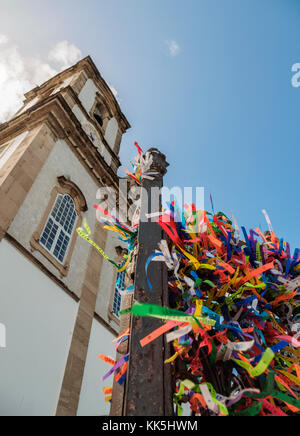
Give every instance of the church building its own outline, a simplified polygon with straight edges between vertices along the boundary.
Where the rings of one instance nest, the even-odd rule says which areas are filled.
[[[120,166],[119,153],[122,137],[130,126],[110,88],[101,76],[91,58],[87,57],[26,94],[23,106],[12,119],[0,126],[0,408],[0,415],[23,416],[92,416],[109,415],[109,405],[104,402],[103,386],[112,386],[113,380],[102,383],[102,375],[109,370],[108,365],[98,358],[99,354],[115,356],[115,347],[112,342],[119,332],[118,312],[122,301],[115,283],[122,281],[123,277],[117,277],[116,269],[75,232],[85,218],[91,230],[93,240],[114,260],[121,264],[123,257],[123,243],[111,232],[107,232],[97,220],[94,206],[98,189],[107,186],[118,191],[119,181],[117,173]]]

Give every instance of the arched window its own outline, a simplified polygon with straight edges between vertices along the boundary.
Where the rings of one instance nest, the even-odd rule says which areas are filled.
[[[109,112],[106,106],[101,102],[97,101],[92,109],[92,114],[98,125],[103,133],[105,132],[108,122],[110,118]]]
[[[75,204],[70,195],[63,195],[59,194],[56,199],[55,203],[50,214],[43,231],[40,240],[40,244],[44,246],[60,263],[64,262],[65,257],[74,229],[78,217],[75,208]]]
[[[67,276],[70,266],[70,262],[75,243],[77,236],[75,229],[81,226],[83,217],[81,213],[87,211],[87,205],[83,194],[78,186],[63,176],[57,178],[58,185],[54,187],[51,193],[50,200],[38,227],[30,239],[30,243],[32,251],[37,250],[53,264],[60,272],[62,277]]]
[[[98,104],[95,109],[94,112],[94,118],[95,118],[97,122],[100,126],[102,128],[104,123],[105,111],[104,107],[102,105]]]
[[[102,129],[103,125],[103,120],[101,115],[98,111],[94,113],[94,116],[96,120]]]

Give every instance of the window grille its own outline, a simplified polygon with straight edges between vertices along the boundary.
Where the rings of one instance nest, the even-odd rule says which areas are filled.
[[[69,195],[65,195],[59,194],[51,211],[40,239],[40,244],[46,248],[48,252],[54,256],[61,264],[64,261],[75,225],[77,218],[74,201]]]
[[[125,288],[125,283],[126,271],[122,271],[124,272],[118,272],[117,277],[114,293],[113,304],[113,312],[116,317],[119,318],[118,314],[121,309],[122,301],[122,296],[119,291],[123,291]],[[125,263],[125,261],[119,265],[119,267],[123,266]]]

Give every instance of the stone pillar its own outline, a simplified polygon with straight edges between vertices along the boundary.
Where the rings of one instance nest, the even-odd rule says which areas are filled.
[[[30,131],[11,156],[6,163],[0,170],[0,243],[16,215],[26,196],[32,186],[42,167],[46,161],[55,143],[55,138],[46,124],[42,124]]]
[[[101,269],[102,269],[103,259],[94,247],[91,246],[81,294],[77,317],[75,323],[73,334],[62,385],[56,413],[57,416],[76,416],[79,402],[82,383],[90,338],[92,324],[95,311],[97,297],[99,289]],[[100,246],[105,246],[107,234],[107,232],[98,221],[97,221],[93,240]]]
[[[126,392],[124,412],[124,416],[172,416],[172,399],[170,366],[165,365],[164,361],[170,356],[170,350],[163,336],[157,339],[142,349],[140,340],[162,325],[162,321],[154,318],[146,318],[132,317],[131,324],[131,334],[129,348],[130,356],[126,387]],[[155,304],[168,307],[168,282],[166,265],[162,262],[152,262],[147,272],[153,288],[151,292],[147,282],[145,267],[147,259],[158,248],[158,244],[163,238],[163,233],[161,227],[150,219],[146,218],[147,213],[161,212],[161,205],[160,190],[163,185],[163,177],[166,172],[167,164],[165,156],[155,149],[150,149],[148,153],[152,154],[153,160],[151,169],[154,175],[154,180],[144,179],[142,183],[140,223],[138,242],[138,251],[135,278],[135,291],[134,298],[136,302]],[[155,195],[151,195],[155,189]]]

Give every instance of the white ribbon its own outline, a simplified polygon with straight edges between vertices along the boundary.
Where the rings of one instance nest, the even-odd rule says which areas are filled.
[[[210,392],[206,384],[201,384],[200,387],[201,392],[206,403],[208,408],[216,414],[220,413],[219,412],[219,407],[213,400]]]
[[[178,339],[183,336],[186,335],[192,331],[192,325],[189,325],[180,329],[167,334],[166,337],[166,339],[168,343],[174,341],[172,340]]]
[[[239,242],[240,238],[240,230],[236,220],[232,212],[231,211],[232,219],[232,220],[234,224],[236,233],[235,237],[237,242]]]
[[[287,291],[289,292],[293,292],[296,288],[300,286],[300,277],[298,277],[290,281],[288,285],[287,286]]]
[[[268,225],[269,230],[272,234],[273,232],[273,230],[271,222],[269,217],[265,209],[263,209],[262,212],[264,214],[266,221]]]

